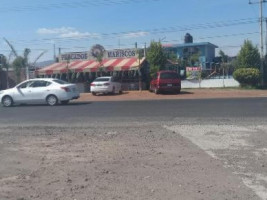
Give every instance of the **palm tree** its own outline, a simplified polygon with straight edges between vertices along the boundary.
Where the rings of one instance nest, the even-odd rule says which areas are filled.
[[[19,56],[17,53],[17,52],[11,43],[5,38],[3,38],[8,45],[10,47],[12,52],[15,57],[15,59],[12,64],[13,67],[15,72],[16,77],[16,81],[17,83],[21,81],[21,70],[24,69],[25,69],[26,73],[26,79],[30,78],[29,77],[29,72],[28,68],[29,64],[28,61],[28,57],[31,51],[30,49],[26,48],[24,50],[23,56]]]

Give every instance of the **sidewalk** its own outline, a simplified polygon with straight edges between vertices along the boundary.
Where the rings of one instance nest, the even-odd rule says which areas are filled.
[[[262,97],[267,97],[267,90],[253,90],[231,89],[182,89],[181,93],[177,95],[175,94],[159,94],[157,95],[148,91],[124,91],[123,94],[109,95],[102,95],[94,96],[90,93],[82,93],[80,98],[75,101],[120,101],[143,100],[151,100],[174,99],[200,99],[223,98],[239,98]]]

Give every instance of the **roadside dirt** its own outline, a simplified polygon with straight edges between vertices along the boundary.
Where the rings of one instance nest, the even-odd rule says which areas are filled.
[[[253,90],[231,89],[183,89],[180,94],[176,95],[177,94],[159,94],[157,95],[148,91],[124,91],[123,94],[109,95],[100,95],[94,96],[90,93],[82,93],[80,98],[75,101],[118,101],[141,100],[150,100],[173,99],[197,99],[220,98],[236,98],[259,97],[267,97],[267,90]]]
[[[188,140],[175,132],[156,125],[148,126],[117,126],[111,127],[89,127],[85,128],[71,127],[1,127],[0,132],[0,199],[28,200],[32,199],[45,200],[51,199],[58,200],[114,199],[133,200],[139,199],[168,200],[180,199],[185,200],[211,200],[240,199],[244,200],[259,199],[256,195],[252,192],[230,171],[224,168],[221,161],[214,159]]]

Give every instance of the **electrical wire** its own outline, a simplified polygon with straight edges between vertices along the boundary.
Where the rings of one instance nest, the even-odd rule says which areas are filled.
[[[135,34],[141,32],[145,33],[146,35],[153,34],[153,35],[158,34],[163,34],[179,32],[187,31],[191,30],[210,29],[227,27],[231,26],[246,25],[255,23],[259,22],[259,18],[247,18],[245,19],[240,19],[234,20],[224,21],[209,23],[196,24],[184,26],[175,26],[159,28],[150,29],[142,30],[141,29],[134,31],[115,32],[113,33],[103,33],[95,34],[99,36],[99,38],[90,35],[86,36],[74,37],[52,37],[39,39],[27,40],[9,40],[14,43],[19,44],[31,44],[35,43],[39,45],[43,43],[43,42],[47,42],[54,41],[59,42],[66,41],[64,42],[70,41],[91,40],[100,40],[107,39],[122,38],[126,36],[128,35],[126,34]]]
[[[70,2],[72,1],[66,2],[54,3],[44,4],[46,3],[32,5],[14,6],[1,6],[0,11],[0,13],[13,12],[33,11],[36,12],[36,11],[56,9],[69,8],[73,9],[76,8],[83,8],[93,6],[104,6],[119,5],[123,4],[140,3],[147,3],[160,1],[162,0],[120,0],[116,1],[112,0],[97,0],[99,1],[92,0],[94,1],[86,0],[80,0],[82,1],[78,1]]]
[[[195,38],[195,40],[212,39],[226,37],[237,37],[241,35],[248,35],[259,34],[259,32],[249,32],[247,33],[241,33],[229,34],[213,36],[209,36],[203,37]],[[88,47],[79,47],[75,46],[69,47],[65,46],[64,49],[62,46],[61,49],[63,50],[74,51],[74,49],[83,49],[88,50]],[[164,44],[167,44],[173,42],[179,42],[182,40],[167,40],[169,41],[164,41],[163,45]],[[120,46],[129,47],[133,47],[134,45],[134,43],[129,43],[127,44],[120,44]],[[106,44],[105,47],[117,47],[116,45]],[[49,51],[49,49],[30,49],[33,50],[38,51],[42,51],[46,50]],[[10,52],[10,50],[4,50],[6,49],[0,51]],[[139,43],[142,44],[146,44],[144,43]],[[22,50],[17,50],[20,51],[24,51]]]

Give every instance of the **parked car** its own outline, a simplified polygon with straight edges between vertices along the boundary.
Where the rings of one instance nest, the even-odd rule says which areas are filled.
[[[0,101],[4,107],[9,107],[15,104],[19,104],[42,103],[46,103],[51,106],[58,104],[56,103],[66,104],[73,99],[77,99],[81,96],[75,84],[71,84],[67,82],[58,79],[44,78],[39,78],[37,79],[33,79],[27,80],[10,89],[0,91]]]
[[[158,94],[161,92],[171,92],[180,93],[181,89],[181,80],[179,76],[179,74],[174,71],[159,71],[152,79],[152,80],[150,83],[150,91],[155,93]]]
[[[122,84],[117,81],[116,81],[114,77],[108,76],[104,77],[99,77],[97,78],[91,83],[90,88],[92,94],[95,95],[98,93],[100,93],[109,94],[107,93],[113,94],[118,93],[122,93],[121,85]]]

